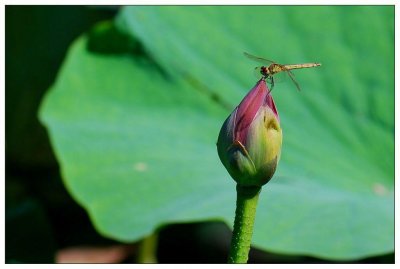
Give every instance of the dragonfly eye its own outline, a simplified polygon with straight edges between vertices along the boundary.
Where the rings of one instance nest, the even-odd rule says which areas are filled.
[[[254,73],[255,77],[260,78],[261,75],[261,78],[265,78],[269,76],[267,67],[263,66],[259,66],[254,69]]]
[[[268,71],[267,67],[263,66],[262,66],[260,71],[262,75],[267,76],[268,75]]]

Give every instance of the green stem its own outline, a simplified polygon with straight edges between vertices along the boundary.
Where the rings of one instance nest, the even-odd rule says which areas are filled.
[[[255,218],[258,199],[261,187],[248,187],[242,186],[238,184],[236,188],[237,192],[237,197],[234,226],[230,252],[229,256],[228,263],[247,263],[250,247],[253,230],[254,222]]]
[[[154,232],[154,233],[150,235],[142,240],[139,247],[138,254],[136,262],[139,263],[157,263],[157,259],[156,255],[157,249],[157,244],[158,236],[156,232]]]

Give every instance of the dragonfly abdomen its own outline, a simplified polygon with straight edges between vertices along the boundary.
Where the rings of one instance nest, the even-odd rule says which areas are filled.
[[[308,68],[316,67],[322,65],[319,63],[306,63],[302,64],[293,64],[283,65],[283,67],[287,70],[297,69]]]

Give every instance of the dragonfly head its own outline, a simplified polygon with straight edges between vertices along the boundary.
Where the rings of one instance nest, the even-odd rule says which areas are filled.
[[[262,76],[267,77],[269,76],[269,71],[267,67],[263,66],[260,67],[260,72]]]

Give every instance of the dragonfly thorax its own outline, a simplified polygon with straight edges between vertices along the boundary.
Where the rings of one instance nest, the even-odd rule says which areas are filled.
[[[266,78],[282,71],[284,71],[284,70],[281,65],[273,63],[267,67],[266,66],[262,66],[260,69],[260,73]]]
[[[279,64],[274,63],[270,65],[266,68],[268,71],[268,75],[273,75],[280,72],[285,70],[283,66]]]

